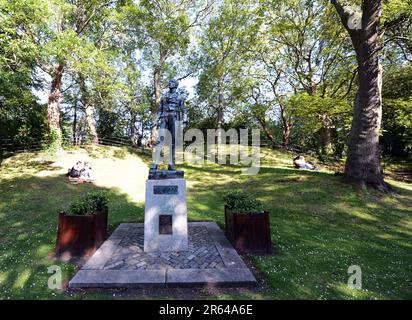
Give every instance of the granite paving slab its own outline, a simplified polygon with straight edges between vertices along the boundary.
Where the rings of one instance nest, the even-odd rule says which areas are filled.
[[[188,250],[171,252],[144,252],[144,225],[140,223],[133,223],[121,224],[72,279],[69,283],[69,288],[126,288],[158,286],[245,286],[256,285],[256,279],[224,235],[223,231],[213,222],[193,222],[188,224]]]

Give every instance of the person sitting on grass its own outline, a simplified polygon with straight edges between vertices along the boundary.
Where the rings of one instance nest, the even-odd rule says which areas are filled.
[[[92,167],[90,162],[85,162],[81,173],[82,178],[89,180],[94,180],[93,172]]]
[[[69,169],[67,174],[65,175],[72,178],[78,178],[82,175],[83,165],[81,161],[77,161],[75,165],[70,169]]]
[[[318,170],[321,168],[317,166],[316,166],[311,162],[306,162],[304,157],[300,155],[293,159],[293,161],[295,168],[299,169]]]

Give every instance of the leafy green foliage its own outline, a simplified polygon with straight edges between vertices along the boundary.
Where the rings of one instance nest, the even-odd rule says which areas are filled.
[[[83,198],[75,201],[70,205],[69,212],[74,215],[86,215],[95,214],[95,213],[103,210],[107,206],[108,202],[108,196],[106,192],[102,191],[97,191],[95,192],[90,192],[86,194]]]
[[[311,150],[321,154],[322,152],[320,141],[323,128],[322,119],[322,115],[327,115],[329,120],[329,127],[333,140],[333,148],[336,155],[342,155],[342,145],[346,144],[346,138],[350,130],[351,114],[351,106],[347,101],[338,98],[322,97],[305,93],[291,95],[284,103],[289,113],[293,116],[295,129],[291,138],[292,142],[299,146],[304,150]]]
[[[32,76],[32,70],[36,59],[40,53],[38,49],[31,40],[30,36],[24,33],[26,29],[35,30],[43,25],[44,21],[44,9],[36,2],[28,6],[22,1],[6,1],[0,0],[0,138],[10,138],[15,145],[29,144],[38,146],[47,131],[47,119],[44,106],[37,102],[31,88],[37,88],[37,82]]]
[[[12,1],[0,0],[0,136],[20,142],[36,142],[51,140],[50,150],[55,149],[55,132],[48,132],[46,106],[41,104],[33,93],[41,90],[46,99],[58,64],[64,65],[60,104],[60,125],[65,139],[69,135],[86,137],[89,130],[85,115],[85,105],[93,105],[93,118],[99,135],[125,137],[137,140],[147,137],[150,120],[156,111],[155,93],[160,94],[170,77],[192,77],[198,81],[193,99],[188,102],[190,126],[200,128],[233,127],[262,128],[262,138],[269,140],[274,146],[280,145],[289,134],[289,146],[322,153],[326,148],[323,137],[326,130],[330,131],[331,149],[335,155],[344,156],[356,90],[356,62],[349,38],[330,2],[318,0],[312,1],[295,0],[241,1],[179,1],[119,0],[104,2],[96,0],[18,0]],[[384,50],[381,55],[385,78],[391,64],[397,67],[406,66],[412,58],[411,36],[412,0],[390,0],[384,2],[382,22]],[[383,144],[385,153],[393,155],[393,150],[402,149],[404,155],[410,155],[409,105],[408,98],[399,91],[408,76],[408,69],[401,69],[397,77],[399,86],[391,85],[391,80],[384,83]],[[361,0],[349,0],[349,5],[361,5]],[[391,145],[391,141],[401,141],[401,144]],[[325,126],[325,116],[329,127]]]
[[[247,1],[236,1],[229,0],[224,1],[220,9],[220,14],[209,21],[200,40],[200,47],[201,53],[200,58],[202,70],[197,87],[199,102],[206,106],[208,116],[217,118],[217,122],[222,126],[225,113],[228,113],[236,115],[244,102],[248,93],[248,87],[247,83],[249,79],[243,76],[243,72],[249,64],[245,49],[254,39],[251,35],[258,25],[254,19],[254,13],[253,6]]]
[[[69,213],[75,215],[83,215],[92,214],[87,210],[89,209],[85,202],[81,200],[77,200],[72,203],[71,204],[69,208]]]
[[[257,200],[255,196],[249,192],[241,190],[234,190],[234,191],[226,193],[223,198],[227,206],[232,210],[237,213],[251,214],[258,213],[262,212],[263,206],[261,202]]]
[[[412,156],[412,66],[410,62],[407,66],[393,67],[384,75],[383,98],[383,116],[381,145],[385,154],[399,157]]]
[[[102,191],[99,191],[95,192],[91,192],[87,193],[84,199],[84,201],[89,209],[89,211],[95,210],[99,211],[103,210],[103,208],[107,206],[108,202],[108,196],[107,192]]]

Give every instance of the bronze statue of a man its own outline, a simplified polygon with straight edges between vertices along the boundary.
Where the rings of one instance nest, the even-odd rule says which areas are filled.
[[[155,152],[154,163],[150,170],[157,170],[158,165],[158,161],[160,158],[160,154],[166,139],[166,129],[170,134],[172,139],[171,144],[171,152],[168,165],[168,170],[174,170],[175,148],[176,130],[178,122],[183,122],[183,126],[187,124],[187,111],[185,107],[185,100],[186,96],[181,94],[177,91],[178,85],[178,81],[172,78],[169,82],[169,91],[162,96],[159,111],[152,127],[159,125],[159,138],[155,146]]]

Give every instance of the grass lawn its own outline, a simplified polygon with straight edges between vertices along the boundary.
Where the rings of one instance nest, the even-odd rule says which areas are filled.
[[[263,149],[259,174],[252,176],[240,175],[240,166],[211,164],[178,166],[184,170],[188,183],[188,211],[190,221],[217,221],[223,229],[224,221],[222,193],[238,188],[250,191],[260,199],[270,213],[272,236],[276,254],[271,256],[251,256],[245,257],[256,269],[266,284],[264,288],[248,293],[219,292],[209,298],[320,299],[412,299],[412,184],[388,180],[397,191],[395,195],[356,190],[326,169],[316,172],[295,170],[291,164],[291,154]],[[20,154],[4,160],[0,167],[0,299],[26,298],[59,299],[110,297],[100,294],[73,295],[47,289],[47,267],[56,264],[62,268],[66,282],[75,274],[76,265],[52,260],[55,243],[58,211],[68,206],[69,202],[88,191],[100,189],[108,190],[110,195],[109,216],[109,227],[112,231],[121,222],[143,222],[144,212],[144,183],[150,158],[148,154],[130,152],[125,149],[110,147],[101,147],[87,150],[76,150],[69,154],[57,158],[41,153]],[[90,157],[97,168],[98,181],[96,185],[69,185],[63,175],[69,162],[80,155]],[[348,269],[353,264],[362,268],[362,289],[349,289],[347,285]]]

